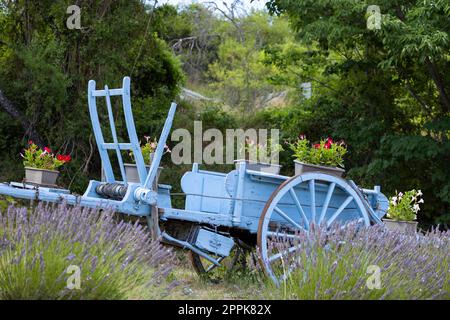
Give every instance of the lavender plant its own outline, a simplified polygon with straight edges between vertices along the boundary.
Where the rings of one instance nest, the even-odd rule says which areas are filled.
[[[265,293],[265,298],[286,299],[450,299],[449,273],[450,233],[434,230],[424,234],[416,233],[404,234],[386,230],[382,225],[359,229],[354,224],[343,228],[336,226],[329,230],[312,226],[309,233],[300,233],[296,241],[301,246],[298,250],[283,259],[283,267],[278,270],[278,274],[289,274],[278,288],[268,281]],[[281,252],[285,251],[289,243],[285,240],[279,240],[271,244]],[[379,269],[379,287],[368,284],[378,276],[371,272]]]
[[[69,207],[65,205],[54,206],[40,204],[31,212],[24,208],[10,206],[7,211],[0,214],[0,299],[117,299],[134,298],[133,294],[138,291],[145,294],[145,298],[161,297],[165,292],[165,280],[172,268],[173,255],[171,251],[158,243],[150,241],[147,231],[137,223],[114,222],[113,212],[104,212],[78,207]],[[71,276],[70,265],[80,269],[79,288],[68,285]]]

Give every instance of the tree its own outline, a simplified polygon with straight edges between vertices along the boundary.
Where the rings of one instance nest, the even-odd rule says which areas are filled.
[[[87,82],[94,78],[100,86],[107,84],[113,87],[120,87],[123,76],[128,75],[132,77],[134,110],[140,117],[138,134],[155,134],[160,128],[171,99],[177,94],[179,83],[184,79],[179,63],[156,31],[165,29],[161,21],[153,22],[154,4],[145,5],[143,1],[136,0],[100,1],[76,1],[81,8],[81,30],[66,28],[68,1],[58,0],[31,1],[27,0],[10,1],[0,0],[0,75],[1,105],[8,113],[0,112],[0,129],[2,153],[0,160],[3,164],[0,175],[5,178],[18,179],[19,173],[11,169],[20,169],[20,163],[17,159],[25,141],[30,138],[35,139],[38,132],[43,144],[60,148],[59,152],[70,153],[75,160],[69,168],[66,177],[68,181],[78,181],[75,190],[82,189],[89,177],[80,173],[100,173],[98,157],[95,157],[95,145],[91,131],[86,98]],[[125,136],[124,124],[120,116],[120,103],[113,102],[113,107],[117,117],[118,132],[121,137]],[[31,131],[24,130],[20,125],[32,127]]]
[[[299,78],[312,78],[314,88],[321,86],[313,101],[301,105],[307,112],[300,121],[300,127],[317,139],[322,135],[331,135],[346,139],[350,147],[348,164],[350,176],[365,184],[381,184],[387,193],[415,188],[423,189],[427,203],[420,217],[423,223],[450,222],[450,173],[448,169],[450,144],[448,134],[450,127],[448,101],[450,76],[446,71],[450,65],[449,53],[450,5],[447,1],[377,1],[381,12],[381,28],[373,30],[367,28],[367,9],[371,2],[346,0],[342,1],[306,1],[272,0],[266,5],[273,14],[287,14],[292,26],[297,32],[297,39],[302,46],[310,46],[311,50],[298,53],[293,59],[282,61],[290,52],[273,51],[271,57],[287,70],[295,70]],[[320,66],[305,68],[293,66],[296,61],[322,62]]]
[[[273,18],[264,12],[253,12],[245,16],[229,15],[222,25],[220,33],[223,39],[218,49],[218,59],[209,65],[208,74],[211,80],[210,86],[227,104],[244,112],[248,112],[263,104],[264,97],[282,88],[275,83],[271,83],[267,80],[277,72],[276,66],[264,63],[266,56],[265,48],[272,45],[283,43],[292,37],[287,21],[283,18]],[[235,23],[226,22],[231,18]]]

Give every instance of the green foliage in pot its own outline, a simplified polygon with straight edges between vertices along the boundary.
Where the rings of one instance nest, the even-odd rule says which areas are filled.
[[[258,143],[253,140],[247,138],[244,145],[245,155],[248,160],[260,162],[272,163],[274,159],[278,154],[279,152],[283,151],[283,147],[273,139],[269,139],[264,143]]]
[[[153,139],[149,136],[143,136],[146,140],[145,144],[141,144],[141,150],[145,165],[146,164],[150,164],[152,160],[152,154],[155,152],[158,145],[158,142],[156,138]],[[171,151],[167,145],[165,145],[164,150],[164,154],[169,152],[170,153]],[[129,152],[131,153],[129,154],[133,161],[135,161],[134,157],[133,152]]]
[[[289,144],[290,148],[294,152],[293,157],[297,160],[301,162],[310,164],[344,168],[343,158],[347,151],[347,149],[343,141],[336,143],[330,138],[323,140],[317,144],[311,145],[304,135],[301,135],[299,139],[296,142]]]
[[[417,214],[420,209],[420,204],[425,202],[421,197],[422,195],[421,189],[417,191],[414,189],[404,193],[400,192],[397,195],[390,198],[389,207],[387,217],[393,220],[400,221],[411,221],[417,219]]]

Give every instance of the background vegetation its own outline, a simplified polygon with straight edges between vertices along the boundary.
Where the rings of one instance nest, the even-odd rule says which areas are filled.
[[[422,189],[426,203],[418,216],[422,226],[450,223],[450,141],[450,76],[447,71],[450,64],[450,6],[446,0],[377,1],[382,13],[381,30],[369,30],[366,25],[366,10],[371,1],[301,1],[273,0],[267,2],[268,12],[249,12],[237,1],[226,7],[219,7],[213,2],[182,7],[145,5],[140,0],[116,0],[76,1],[82,9],[82,30],[69,30],[66,26],[68,1],[0,0],[0,175],[2,180],[22,180],[23,172],[19,154],[29,139],[72,155],[73,162],[63,172],[62,185],[81,193],[90,179],[100,177],[100,164],[89,122],[86,97],[88,79],[95,79],[99,85],[119,86],[124,74],[132,77],[133,110],[139,135],[159,135],[170,101],[176,98],[180,103],[174,126],[192,130],[194,120],[203,120],[204,129],[211,126],[220,129],[240,127],[280,128],[283,139],[291,140],[304,133],[313,142],[329,136],[347,141],[349,151],[345,163],[349,176],[363,186],[381,185],[385,193],[392,194],[397,190]],[[161,179],[177,188],[181,175],[189,166],[172,166],[167,155],[164,160],[165,171]],[[287,150],[280,155],[285,174],[293,174],[291,154]],[[304,82],[312,83],[312,98],[306,100],[301,87]],[[206,98],[190,100],[183,87],[194,90]],[[119,134],[126,139],[122,121],[118,117]],[[230,169],[215,165],[218,170]],[[119,102],[113,107],[119,111]]]

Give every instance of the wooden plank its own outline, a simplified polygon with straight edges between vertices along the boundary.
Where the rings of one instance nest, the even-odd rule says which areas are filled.
[[[93,97],[105,97],[107,94],[107,90],[92,90],[90,94]],[[117,89],[110,89],[109,91],[109,95],[112,96],[118,96],[123,95],[123,89],[121,88]]]

